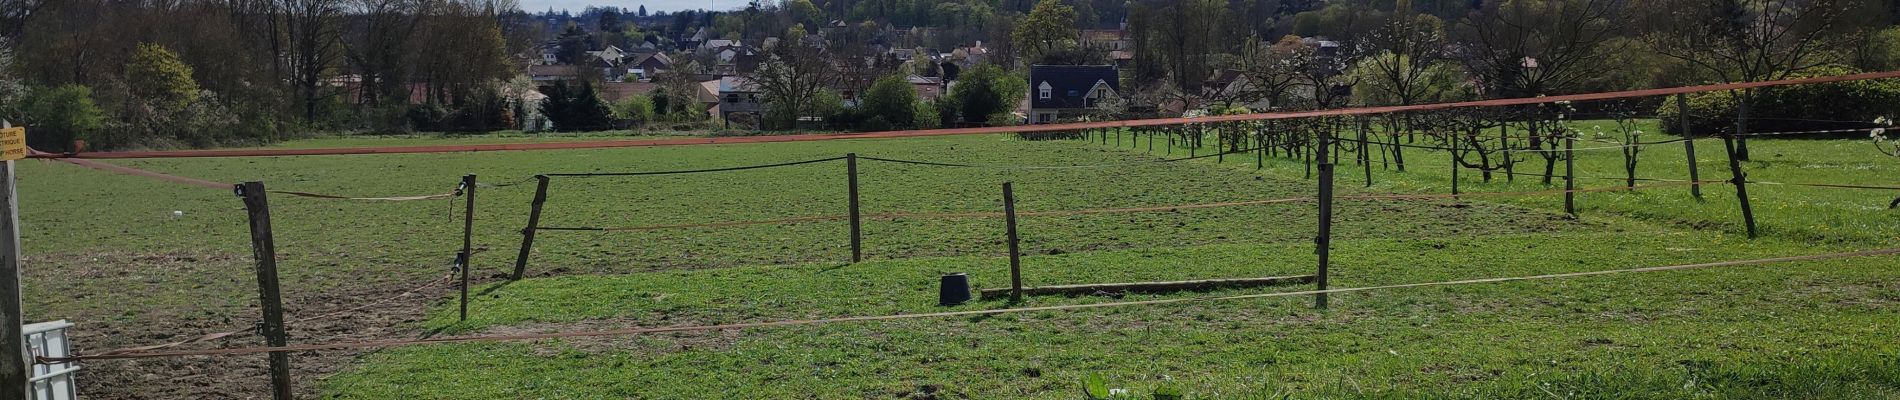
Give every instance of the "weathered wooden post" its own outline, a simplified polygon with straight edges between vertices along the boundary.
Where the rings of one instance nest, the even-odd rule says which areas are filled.
[[[1449,153],[1451,174],[1451,193],[1456,199],[1459,194],[1459,174],[1461,169],[1460,144],[1459,138],[1454,133],[1447,135],[1450,145],[1450,149]]]
[[[1319,210],[1318,233],[1315,239],[1318,264],[1316,279],[1317,290],[1324,291],[1328,289],[1329,262],[1332,221],[1334,162],[1326,154],[1332,134],[1329,129],[1323,129],[1320,133],[1316,147],[1319,174],[1318,201]],[[1316,293],[1315,308],[1324,309],[1328,307],[1328,293]]]
[[[1017,227],[1012,182],[1004,182],[1003,187],[1007,242],[1011,275],[1011,302],[1021,302],[1023,293],[1020,263],[1019,237]]]
[[[1365,182],[1365,187],[1370,188],[1373,184],[1372,170],[1370,167],[1370,150],[1368,136],[1369,122],[1366,117],[1359,117],[1358,138],[1359,152],[1358,150],[1359,165],[1363,167]]]
[[[850,225],[850,243],[853,263],[861,262],[862,258],[861,231],[861,217],[857,155],[849,152],[847,156],[849,221]]]
[[[473,173],[464,177],[462,184],[462,190],[465,197],[465,205],[463,245],[460,254],[458,267],[460,275],[460,319],[466,322],[467,318],[470,268],[472,268],[472,233],[476,199],[477,176]]]
[[[260,330],[269,347],[284,347],[287,343],[282,308],[269,207],[264,186],[261,182],[246,182],[235,187],[235,194],[243,200],[248,216],[263,318],[263,323]],[[292,383],[290,374],[288,352],[282,351],[273,351],[268,354],[269,369],[273,398],[277,400],[292,400]]]
[[[1577,216],[1574,200],[1576,195],[1575,191],[1574,154],[1574,145],[1576,135],[1566,131],[1561,131],[1565,136],[1565,147],[1564,151],[1565,163],[1565,211],[1573,217]]]
[[[0,218],[0,252],[0,383],[10,388],[0,392],[0,396],[9,399],[25,399],[32,398],[30,391],[30,373],[33,364],[32,355],[25,340],[23,311],[20,282],[21,258],[21,246],[17,192],[15,182],[16,169],[13,159],[24,156],[25,140],[24,128],[13,128],[6,120],[0,120],[0,129],[6,130],[7,147],[18,146],[19,154],[8,153],[4,162],[0,164],[0,204],[0,213],[5,213]]]
[[[525,267],[531,252],[540,217],[547,198],[547,194],[550,178],[546,175],[537,175],[537,189],[531,204],[530,216],[526,227],[522,230],[523,242],[517,257],[512,279],[519,280],[525,276]]]
[[[1699,201],[1704,200],[1700,188],[1699,169],[1695,152],[1695,144],[1690,123],[1690,110],[1685,94],[1677,94],[1676,99],[1679,110],[1678,115],[1681,132],[1684,142],[1691,185],[1692,195]]]
[[[1746,227],[1748,238],[1753,239],[1757,238],[1757,231],[1755,219],[1752,210],[1752,206],[1746,190],[1747,179],[1740,163],[1736,135],[1724,135],[1724,141],[1732,177],[1731,182],[1735,187],[1739,203]]]

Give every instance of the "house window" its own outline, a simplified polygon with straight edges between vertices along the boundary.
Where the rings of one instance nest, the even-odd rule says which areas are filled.
[[[1037,117],[1038,123],[1049,123],[1053,121],[1053,113],[1040,113]]]
[[[726,95],[726,103],[739,103],[739,95],[736,93],[731,93]]]
[[[1051,99],[1053,95],[1053,87],[1049,84],[1047,82],[1043,82],[1039,87],[1039,99]]]
[[[1065,93],[1067,97],[1077,97],[1079,94],[1079,92],[1075,90],[1069,90]]]

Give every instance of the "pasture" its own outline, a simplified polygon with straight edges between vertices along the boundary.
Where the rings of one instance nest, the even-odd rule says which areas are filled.
[[[452,344],[293,354],[300,393],[338,398],[1079,398],[1084,377],[1094,374],[1143,398],[1160,388],[1178,388],[1193,398],[1900,398],[1900,273],[1889,256],[1338,294],[1323,312],[1302,296],[948,318],[528,342]],[[981,300],[950,308],[936,306],[937,275],[966,271],[979,289],[1008,285],[1001,218],[871,218],[864,225],[866,262],[850,264],[846,225],[840,221],[622,232],[540,232],[523,281],[508,282],[537,173],[650,171],[725,167],[859,155],[993,166],[1116,166],[1096,168],[951,168],[859,161],[863,208],[868,214],[1001,212],[1000,183],[1014,181],[1019,211],[1160,207],[1160,211],[1023,217],[1024,278],[1032,285],[1278,276],[1311,273],[1317,214],[1309,202],[1166,211],[1166,206],[1313,196],[1300,162],[1270,158],[1257,170],[1250,155],[1167,163],[1137,146],[988,136],[562,151],[113,161],[120,165],[223,182],[262,181],[271,188],[363,197],[447,193],[464,173],[479,175],[474,296],[468,321],[457,321],[453,290],[442,285],[400,296],[444,276],[460,241],[459,199],[377,203],[272,196],[273,220],[293,343],[697,325],[1271,293],[1309,286],[1143,295],[1028,298],[1023,304]],[[1579,194],[1580,219],[1562,213],[1561,196],[1343,201],[1337,205],[1332,285],[1354,287],[1621,269],[1860,250],[1900,245],[1900,213],[1884,208],[1895,192],[1751,185],[1764,238],[1742,236],[1731,186],[1708,185],[1700,202],[1682,188]],[[258,313],[244,215],[233,194],[46,162],[27,162],[21,180],[28,320],[74,319],[79,351],[146,345],[248,326]],[[846,213],[845,166],[833,162],[689,176],[553,178],[541,226],[628,227],[792,218]],[[253,397],[266,393],[261,355],[91,362],[81,380],[88,395],[116,398]],[[1856,141],[1755,140],[1757,160],[1744,165],[1760,181],[1880,184],[1900,170],[1899,163]],[[1340,166],[1340,194],[1445,193],[1448,161],[1420,150],[1402,174],[1375,166],[1372,186],[1363,188],[1358,167]],[[284,147],[503,142],[532,138],[311,139]],[[1680,146],[1643,151],[1643,178],[1686,178]],[[1578,176],[1621,177],[1621,157],[1614,151],[1580,155]],[[1533,178],[1485,184],[1466,174],[1465,193],[1547,190]],[[1706,181],[1728,177],[1719,142],[1704,142],[1698,163]],[[300,323],[296,321],[383,301],[361,312]],[[257,336],[214,341],[220,346],[256,346]],[[1620,180],[1580,180],[1580,188],[1622,185]]]

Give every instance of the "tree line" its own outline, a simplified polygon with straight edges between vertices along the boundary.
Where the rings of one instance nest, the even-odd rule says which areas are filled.
[[[34,127],[31,144],[43,150],[73,150],[73,139],[84,139],[90,148],[197,147],[266,142],[305,132],[442,124],[503,126],[506,122],[507,79],[519,75],[510,58],[528,46],[530,39],[514,32],[523,17],[512,0],[180,0],[132,4],[106,0],[6,0],[8,30],[0,41],[6,65],[0,66],[0,81],[21,88],[0,99],[0,114]],[[412,98],[425,106],[411,108]]]

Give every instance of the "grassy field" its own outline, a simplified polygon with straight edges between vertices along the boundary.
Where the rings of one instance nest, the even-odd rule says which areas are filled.
[[[1198,398],[1530,398],[1900,398],[1900,351],[1893,328],[1900,295],[1890,257],[1339,295],[1324,313],[1299,297],[967,318],[522,343],[419,346],[380,351],[299,353],[301,391],[339,398],[861,398],[1078,398],[1080,378],[1093,372],[1144,395],[1159,385],[1179,386]],[[979,288],[1006,283],[1001,220],[989,218],[871,220],[866,224],[867,263],[849,264],[845,224],[838,222],[641,232],[542,232],[526,280],[506,285],[498,277],[510,269],[536,173],[636,171],[717,167],[860,155],[990,165],[1133,164],[1111,168],[1021,169],[924,167],[867,162],[860,166],[865,212],[1000,212],[1000,182],[1014,181],[1021,211],[1157,206],[1311,196],[1299,163],[1276,159],[1257,172],[1249,160],[1141,163],[1161,157],[1076,141],[1030,142],[1002,135],[914,139],[534,152],[117,161],[126,166],[220,181],[261,180],[274,189],[361,196],[446,193],[465,172],[481,175],[476,233],[478,293],[469,322],[456,322],[444,287],[345,319],[292,326],[292,342],[686,325],[1011,307],[998,301],[935,307],[936,275],[968,271]],[[1489,201],[1350,201],[1339,205],[1334,286],[1348,287],[1612,269],[1839,251],[1897,245],[1890,194],[1776,187],[1754,192],[1767,238],[1750,242],[1739,236],[1732,196],[1718,186],[1699,204],[1682,190],[1584,195],[1581,221],[1555,212],[1551,197]],[[46,163],[27,163],[23,175],[29,318],[77,320],[80,350],[157,343],[207,331],[243,328],[257,315],[241,206],[231,194]],[[1315,213],[1307,202],[1151,213],[1029,217],[1022,220],[1028,284],[1273,276],[1310,272]],[[354,307],[442,276],[459,240],[458,202],[361,203],[273,196],[271,205],[291,318]],[[844,214],[844,164],[835,162],[744,172],[632,178],[554,178],[543,226],[641,226]],[[94,363],[84,381],[88,395],[109,398],[250,397],[262,395],[261,357]],[[1755,180],[1877,182],[1896,167],[1841,142],[1758,141]],[[1445,162],[1419,153],[1405,175],[1376,169],[1374,187],[1361,189],[1357,169],[1341,168],[1342,194],[1443,191]],[[494,142],[521,138],[312,139],[283,146],[314,147]],[[1620,159],[1612,152],[1580,159],[1579,175],[1616,176]],[[1681,164],[1680,147],[1645,152],[1645,178]],[[1125,300],[1274,292],[1295,287],[1120,297]],[[1107,297],[1038,297],[1026,306],[1118,301]],[[1543,190],[1531,183],[1480,185],[1474,178],[1466,191]],[[1718,151],[1704,150],[1704,176],[1726,170]],[[221,345],[255,345],[248,337]]]

